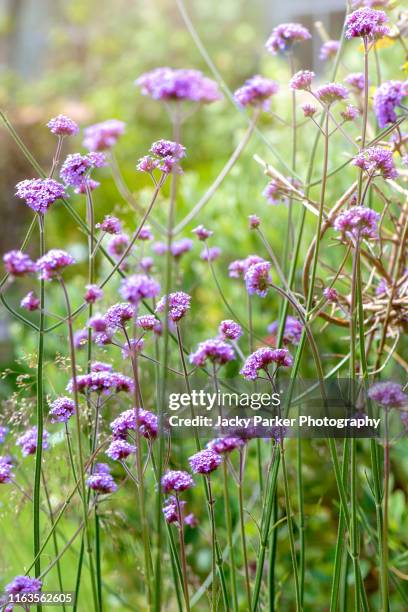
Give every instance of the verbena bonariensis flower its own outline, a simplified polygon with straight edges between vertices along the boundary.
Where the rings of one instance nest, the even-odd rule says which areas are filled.
[[[235,353],[231,346],[219,338],[212,339],[209,339],[200,343],[199,344],[195,352],[190,355],[190,362],[199,367],[204,365],[207,360],[214,364],[222,365],[235,359]]]
[[[190,251],[193,247],[193,241],[187,238],[181,238],[181,239],[173,242],[171,246],[171,253],[176,259],[180,257],[184,254]]]
[[[80,329],[82,330],[77,330],[74,334],[74,347],[78,349],[82,349],[87,344],[88,340],[88,330],[86,329]]]
[[[43,179],[29,179],[21,181],[16,186],[16,196],[23,199],[30,208],[39,214],[44,215],[48,209],[55,201],[64,197],[65,195],[65,187],[61,183],[49,178]]]
[[[313,79],[315,76],[315,72],[308,70],[300,70],[292,76],[289,82],[290,88],[294,90],[310,90]]]
[[[85,296],[84,297],[85,301],[89,304],[94,304],[95,302],[103,297],[103,291],[98,285],[94,284],[89,284],[85,286],[86,290]]]
[[[222,462],[223,459],[221,455],[211,449],[207,448],[207,449],[202,450],[191,456],[189,458],[190,467],[194,473],[207,475],[216,470]]]
[[[117,303],[110,307],[105,314],[103,318],[106,323],[107,327],[114,329],[121,328],[129,321],[134,317],[135,311],[133,304],[123,303]],[[105,331],[101,329],[100,331]]]
[[[5,440],[5,438],[7,434],[9,431],[8,427],[2,426],[0,426],[0,444],[2,444]]]
[[[364,238],[368,240],[375,240],[378,236],[378,232],[377,227],[380,217],[378,213],[371,209],[361,206],[354,206],[338,215],[333,223],[334,229],[343,233],[350,238],[357,240],[361,238]]]
[[[170,293],[168,301],[168,315],[171,320],[175,322],[179,321],[187,312],[189,310],[191,302],[191,296],[181,291],[176,292]],[[166,311],[166,306],[167,296],[163,296],[157,305],[155,312],[161,313]]]
[[[324,43],[320,48],[319,59],[323,61],[327,61],[327,60],[336,56],[338,51],[340,47],[340,42],[336,40],[329,40]]]
[[[88,326],[96,332],[104,332],[107,330],[108,324],[107,319],[106,321],[105,316],[100,314],[101,313],[97,313],[92,317],[90,318],[88,322]]]
[[[110,427],[115,438],[125,438],[129,430],[136,430],[136,422],[138,422],[140,434],[149,439],[154,439],[157,437],[158,429],[158,417],[153,413],[142,408],[133,408],[125,411],[118,416],[115,420],[111,422]]]
[[[110,364],[104,362],[96,361],[91,363],[91,371],[94,372],[99,372],[106,371],[110,372],[113,371],[113,366]]]
[[[39,309],[40,305],[40,300],[33,291],[31,291],[20,301],[20,306],[28,311],[35,311]]]
[[[16,444],[21,447],[23,457],[35,454],[37,447],[37,428],[36,426],[30,429],[16,439]],[[47,450],[48,446],[48,432],[44,430],[43,433],[43,437],[42,448]]]
[[[160,163],[159,160],[150,155],[146,155],[139,159],[137,165],[136,164],[136,169],[141,172],[149,173],[151,174],[155,169],[159,167]]]
[[[191,528],[195,528],[198,524],[198,520],[194,513],[189,513],[184,519],[184,523],[190,527]]]
[[[50,405],[51,407],[49,413],[51,423],[61,422],[66,423],[69,419],[69,418],[75,414],[75,404],[73,400],[68,397],[64,396],[56,399]]]
[[[144,330],[147,331],[153,330],[156,324],[159,322],[157,318],[153,315],[142,315],[138,317],[137,316],[136,323],[137,325]]]
[[[384,128],[387,124],[396,122],[398,118],[395,109],[399,107],[404,97],[408,95],[408,80],[404,81],[391,80],[383,83],[377,88],[374,94],[374,110],[380,128]]]
[[[166,502],[162,509],[166,522],[170,524],[177,523],[180,521],[179,515],[183,509],[186,504],[186,502],[182,500],[177,501],[175,497],[171,496]]]
[[[388,21],[388,18],[385,12],[372,9],[368,7],[363,7],[349,14],[346,21],[346,38],[356,38],[360,37],[367,40],[374,40],[383,37],[389,33],[389,28],[385,25]]]
[[[144,345],[144,341],[142,337],[137,339],[133,338],[128,341],[130,342],[123,345],[122,350],[122,357],[125,359],[131,358],[136,356],[142,352]]]
[[[219,454],[226,454],[231,452],[236,449],[242,448],[245,444],[245,442],[242,438],[236,437],[225,437],[223,438],[219,438],[212,440],[207,444],[207,448],[212,450]]]
[[[103,167],[106,163],[106,159],[103,153],[98,153],[92,152],[87,155],[83,155],[76,153],[68,155],[61,168],[60,176],[66,185],[79,188],[84,184],[89,176],[89,172],[94,168]]]
[[[110,255],[116,258],[120,258],[125,252],[129,245],[130,241],[128,236],[124,233],[120,233],[111,237],[107,245],[107,250]]]
[[[290,193],[290,189],[283,182],[276,179],[272,179],[267,185],[261,194],[266,198],[268,204],[272,205],[276,205],[280,203],[287,204],[289,197]],[[299,185],[296,182],[293,183],[297,186]],[[290,183],[292,179],[288,179]]]
[[[92,125],[88,127],[84,130],[84,137],[83,145],[90,151],[101,151],[112,148],[116,143],[119,137],[124,134],[125,127],[125,123],[116,119],[111,119],[103,122]]]
[[[37,260],[36,265],[37,270],[40,272],[40,278],[44,280],[50,280],[56,277],[66,267],[75,263],[75,259],[68,253],[60,249],[52,249],[43,256]]]
[[[174,142],[169,140],[161,139],[161,140],[154,142],[150,148],[150,152],[156,156],[162,159],[168,158],[172,158],[176,161],[179,161],[186,156],[186,150],[184,146],[179,143]]]
[[[366,171],[371,176],[379,175],[386,179],[392,179],[397,177],[398,173],[394,164],[392,151],[379,147],[371,147],[362,151],[354,158],[352,164]]]
[[[328,287],[323,290],[323,295],[328,302],[331,303],[337,303],[338,299],[338,294],[337,290],[333,287]]]
[[[234,278],[239,278],[245,275],[250,266],[265,261],[262,257],[255,255],[251,255],[246,258],[242,260],[236,260],[230,263],[228,269],[229,273],[229,277]]]
[[[249,222],[249,228],[252,229],[256,229],[260,226],[261,222],[261,220],[257,215],[253,214],[251,216],[250,214],[248,218]]]
[[[120,294],[123,299],[127,300],[136,306],[142,300],[157,297],[160,292],[160,284],[149,276],[136,274],[130,276],[123,281],[120,290]]]
[[[266,43],[266,48],[270,53],[274,54],[291,50],[294,44],[311,39],[311,35],[307,28],[298,23],[282,23],[274,28]]]
[[[403,390],[402,386],[400,384],[390,381],[385,381],[373,384],[368,391],[368,397],[386,408],[400,408],[408,405],[408,397]]]
[[[358,72],[360,73],[352,73],[348,74],[344,80],[344,81],[357,91],[363,91],[365,86],[365,78],[364,73]]]
[[[35,264],[28,255],[18,250],[13,250],[4,254],[3,258],[3,262],[5,266],[7,272],[14,277],[18,277],[23,276],[30,273],[35,272],[36,268]]]
[[[212,247],[207,247],[202,250],[200,254],[200,258],[204,261],[207,261],[212,262],[219,258],[219,255],[220,257],[222,250],[218,247],[214,246]]]
[[[340,112],[341,116],[345,122],[348,121],[353,121],[360,113],[359,109],[356,107],[352,105],[347,105],[346,109]]]
[[[78,134],[79,130],[79,126],[73,120],[66,116],[61,114],[49,120],[47,126],[54,135],[61,136],[69,136]]]
[[[9,461],[5,458],[0,456],[0,484],[7,484],[11,482],[14,477],[14,475],[12,471],[12,464],[8,462]]]
[[[132,379],[118,372],[98,371],[82,375],[76,376],[76,384],[78,391],[84,393],[88,391],[93,392],[106,394],[124,392],[128,393],[132,392],[134,388],[134,384]],[[67,391],[72,392],[74,388],[74,382],[72,378],[67,385]]]
[[[101,223],[97,223],[95,227],[100,230],[109,234],[119,234],[122,230],[121,222],[117,217],[110,215],[106,215]]]
[[[95,467],[93,473],[87,479],[86,483],[88,487],[97,492],[103,494],[112,493],[117,490],[117,486],[110,472],[110,468],[107,464],[99,463]]]
[[[74,192],[77,194],[82,194],[82,195],[86,194],[89,189],[89,191],[93,191],[96,189],[100,186],[100,182],[96,181],[89,177],[81,183],[81,184],[74,188]]]
[[[245,275],[245,281],[247,290],[250,296],[256,294],[261,297],[266,297],[270,284],[272,280],[270,272],[271,264],[270,262],[265,261],[263,262],[254,264],[249,267]]]
[[[107,456],[114,460],[122,460],[127,458],[131,454],[136,452],[136,448],[134,445],[130,444],[126,441],[121,439],[114,439],[110,444],[106,451],[105,451]]]
[[[142,95],[148,95],[157,100],[173,101],[187,101],[203,103],[207,104],[218,100],[222,98],[216,82],[206,77],[199,70],[179,69],[174,69],[167,67],[161,67],[141,75],[134,83],[140,87]]]
[[[316,89],[315,94],[318,99],[324,104],[329,106],[335,102],[346,99],[349,95],[347,88],[340,84],[336,83],[329,83],[321,86]]]
[[[42,581],[37,578],[31,578],[25,575],[19,575],[14,578],[10,583],[5,586],[6,593],[15,595],[21,593],[37,593],[41,591],[42,585]]]
[[[152,247],[153,252],[157,255],[164,255],[167,251],[167,245],[163,242],[158,241],[153,244]]]
[[[290,344],[298,345],[300,341],[303,329],[303,324],[295,317],[288,315],[286,318],[283,339],[283,344]],[[268,331],[271,335],[276,335],[279,328],[279,321],[275,321],[267,327]]]
[[[244,85],[235,91],[234,96],[235,99],[241,107],[253,106],[262,108],[264,110],[268,110],[270,106],[270,98],[278,92],[279,86],[276,82],[258,75],[256,75],[245,81]]]
[[[200,225],[191,231],[196,234],[197,238],[201,241],[204,241],[208,239],[214,233],[210,230],[206,229],[203,225]]]
[[[154,265],[154,261],[152,257],[148,256],[147,256],[145,257],[144,257],[140,260],[139,265],[140,269],[147,273],[152,269]]]
[[[153,240],[154,238],[153,234],[149,226],[145,224],[140,230],[138,234],[137,239],[143,241]]]
[[[228,339],[232,340],[236,340],[240,338],[243,333],[241,326],[233,320],[223,320],[220,324],[218,330],[219,334],[224,340]]]
[[[191,488],[195,485],[194,481],[192,477],[188,472],[179,470],[170,470],[165,473],[162,478],[161,483],[164,492],[168,493],[172,491],[181,492]]]
[[[243,367],[240,372],[247,380],[257,380],[259,369],[268,372],[268,368],[272,363],[279,367],[291,367],[293,363],[293,359],[288,350],[284,348],[275,349],[264,347],[257,350],[248,357],[245,362]]]

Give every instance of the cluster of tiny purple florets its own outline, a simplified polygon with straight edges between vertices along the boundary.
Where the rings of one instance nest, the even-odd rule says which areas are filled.
[[[222,96],[215,81],[205,77],[199,70],[174,69],[167,67],[163,67],[155,69],[140,76],[134,83],[141,88],[142,95],[148,95],[157,100],[170,101],[187,101],[207,104],[219,100]]]
[[[259,75],[255,75],[246,81],[243,86],[236,90],[234,94],[235,99],[241,107],[254,106],[260,106],[263,110],[268,110],[271,96],[277,93],[280,88],[276,82]]]
[[[278,367],[291,367],[293,360],[288,350],[283,348],[281,349],[275,349],[264,347],[257,350],[247,358],[241,371],[241,373],[247,380],[256,380],[258,377],[259,370],[263,370],[267,372],[270,365],[273,364]]]
[[[272,33],[268,39],[265,46],[268,51],[273,54],[290,50],[294,44],[311,39],[311,34],[304,26],[298,23],[282,23],[273,29]]]

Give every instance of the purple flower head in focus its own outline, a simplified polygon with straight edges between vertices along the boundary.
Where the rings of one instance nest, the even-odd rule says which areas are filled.
[[[189,310],[191,302],[191,296],[181,291],[173,293],[169,293],[168,306],[168,314],[170,319],[175,322],[179,321],[187,312]],[[157,313],[165,312],[166,306],[167,296],[163,296],[157,305],[156,310]]]
[[[103,295],[103,291],[98,285],[94,284],[89,284],[85,286],[86,290],[85,296],[84,297],[85,301],[89,304],[94,304],[97,300],[102,299]]]
[[[28,255],[18,250],[13,250],[4,254],[3,258],[3,262],[5,266],[7,273],[14,277],[20,277],[30,273],[35,272],[36,268],[35,264]]]
[[[374,40],[383,37],[389,33],[389,28],[385,25],[388,21],[388,18],[385,12],[372,9],[368,7],[363,7],[349,14],[346,21],[346,38],[358,38],[360,37],[367,40]]]
[[[84,130],[84,135],[85,137],[83,143],[84,147],[91,151],[101,151],[112,148],[116,143],[118,139],[125,132],[125,123],[116,119],[112,119],[92,125],[88,127]]]
[[[146,275],[135,274],[128,277],[123,281],[120,290],[120,294],[123,299],[127,300],[136,306],[141,300],[157,297],[160,292],[160,286],[158,282]]]
[[[206,229],[203,225],[199,225],[194,229],[191,231],[196,234],[197,238],[201,241],[205,241],[206,240],[214,234],[211,230]]]
[[[68,266],[76,263],[74,258],[66,252],[60,249],[52,249],[36,261],[36,267],[40,274],[39,277],[44,280],[51,280],[61,273],[61,271]]]
[[[128,393],[132,392],[134,388],[134,384],[132,379],[120,373],[115,372],[103,371],[91,372],[88,374],[80,375],[76,377],[76,385],[79,392],[86,393],[87,391],[106,394],[124,392]],[[67,387],[68,392],[72,392],[74,388],[74,383],[72,378]]]
[[[110,469],[108,465],[100,463],[96,466],[93,474],[88,477],[86,483],[89,488],[101,494],[106,494],[115,492],[117,490],[117,486],[111,474],[110,473]]]
[[[101,223],[97,223],[95,227],[100,230],[107,233],[112,234],[119,234],[122,230],[121,223],[117,217],[110,215],[106,215],[104,219]]]
[[[21,300],[20,305],[21,307],[30,312],[38,310],[40,307],[41,302],[40,300],[33,291],[31,291]]]
[[[16,196],[23,199],[30,208],[39,214],[44,215],[48,209],[55,201],[64,197],[65,195],[65,188],[61,183],[49,178],[43,179],[29,179],[19,182],[16,186]]]
[[[179,69],[174,69],[167,67],[161,67],[141,75],[134,83],[140,87],[142,95],[148,95],[157,100],[173,101],[187,101],[207,104],[218,100],[222,98],[216,82],[206,77],[199,70]]]
[[[300,341],[303,329],[303,324],[295,317],[288,315],[286,318],[283,338],[283,342],[285,345],[288,344],[298,345]],[[274,336],[277,334],[279,327],[279,321],[275,321],[268,326],[268,332]]]
[[[177,492],[181,492],[192,488],[195,484],[193,479],[189,473],[185,471],[177,470],[168,470],[163,476],[161,482],[162,487],[164,492],[168,493],[172,491]]]
[[[311,87],[313,79],[315,76],[315,72],[308,70],[301,70],[296,73],[293,76],[290,80],[289,85],[292,90],[304,90],[309,91]]]
[[[65,397],[60,397],[53,401],[50,405],[50,409],[49,414],[51,423],[61,422],[66,423],[71,416],[75,414],[75,403],[71,398],[63,396]]]
[[[376,115],[379,127],[383,128],[390,123],[396,122],[398,118],[395,109],[399,107],[404,97],[408,96],[408,80],[402,81],[391,80],[383,83],[377,88],[374,94],[374,111]]]
[[[241,326],[233,320],[222,320],[219,326],[218,331],[222,339],[227,340],[227,339],[232,340],[238,340],[242,336],[243,332]]]
[[[110,307],[107,311],[103,317],[107,327],[112,329],[116,329],[124,327],[127,322],[131,320],[134,316],[135,312],[134,306],[132,304],[124,303],[117,303]],[[100,331],[105,331],[101,329]]]
[[[265,45],[267,50],[274,55],[280,52],[285,52],[291,50],[294,44],[302,42],[311,39],[311,35],[308,29],[298,23],[282,23],[274,28]]]
[[[346,99],[349,95],[347,88],[340,84],[336,83],[328,83],[321,86],[316,89],[315,94],[320,101],[324,104],[329,106],[335,102]]]
[[[250,296],[256,294],[261,297],[266,297],[270,284],[272,280],[270,272],[271,264],[270,262],[264,261],[250,266],[245,275],[245,281],[247,290]]]
[[[79,130],[79,126],[73,120],[66,116],[61,114],[49,120],[47,126],[54,135],[61,136],[70,136],[78,134]]]
[[[14,477],[14,475],[12,471],[12,465],[7,459],[7,458],[0,456],[0,484],[7,484],[11,482]]]
[[[223,459],[221,455],[209,448],[202,450],[191,456],[189,458],[190,467],[194,473],[207,475],[216,470],[222,462]]]
[[[291,367],[293,363],[293,359],[288,350],[283,348],[279,349],[274,349],[266,347],[257,350],[248,357],[240,373],[245,378],[249,380],[257,380],[259,370],[263,370],[267,372],[270,365],[274,364],[279,367]]]
[[[185,157],[186,153],[185,152],[186,150],[184,146],[178,143],[171,141],[162,139],[153,143],[151,147],[150,152],[158,158],[159,162],[157,166],[163,173],[170,173],[175,167],[176,171],[180,172],[179,163],[181,159]]]
[[[105,451],[107,456],[114,460],[123,460],[127,458],[131,454],[136,452],[136,448],[134,445],[130,444],[124,440],[120,439],[114,439],[110,444],[106,451]]]
[[[10,583],[5,586],[6,593],[14,595],[21,593],[40,593],[42,586],[42,580],[35,578],[31,578],[25,575],[19,575],[14,578]]]
[[[262,108],[264,110],[268,110],[270,105],[270,98],[278,92],[279,86],[276,82],[258,75],[256,75],[245,81],[244,85],[235,91],[234,98],[241,107],[254,106]]]
[[[85,184],[91,170],[106,165],[106,159],[103,153],[90,153],[87,155],[82,155],[78,153],[74,153],[67,156],[61,168],[60,175],[65,184],[73,187],[80,188]]]
[[[249,255],[248,257],[242,260],[236,260],[230,263],[228,270],[229,272],[229,277],[233,278],[237,278],[244,277],[249,268],[253,265],[259,263],[266,261],[259,256],[255,255]]]
[[[326,61],[336,56],[340,47],[340,42],[336,40],[329,40],[324,43],[320,48],[319,59],[323,61]]]
[[[158,323],[158,319],[153,315],[144,315],[137,317],[136,322],[137,326],[146,331],[150,331],[154,329],[156,324]]]
[[[214,247],[206,247],[202,250],[200,254],[200,258],[204,261],[207,261],[212,262],[219,258],[222,252],[220,248],[216,246],[212,246]]]
[[[369,398],[386,408],[399,408],[408,406],[408,397],[400,384],[390,381],[379,382],[372,385],[369,390],[368,393]]]
[[[381,176],[385,179],[392,179],[397,177],[398,173],[394,164],[392,151],[379,147],[370,147],[359,153],[353,160],[353,165],[354,165],[366,171],[371,176]]]
[[[186,502],[182,500],[177,501],[177,497],[171,496],[166,502],[162,509],[166,522],[170,524],[179,523],[180,521],[180,517],[179,515],[183,510]],[[183,519],[182,515],[181,519]]]
[[[16,444],[21,447],[23,457],[26,457],[30,455],[35,454],[37,447],[37,428],[36,426],[30,429],[16,439]],[[48,446],[48,432],[44,430],[42,437],[42,448],[47,450]]]
[[[378,230],[377,228],[380,217],[378,213],[371,209],[361,206],[354,206],[349,209],[339,214],[336,218],[333,225],[335,230],[340,231],[350,238],[357,240],[360,238],[364,238],[368,240],[375,240],[378,236]]]
[[[229,344],[218,338],[213,338],[200,343],[199,344],[195,352],[190,355],[190,362],[199,367],[204,365],[207,360],[214,364],[222,365],[235,359],[235,354],[233,349]]]
[[[193,241],[187,238],[181,238],[181,239],[173,242],[171,246],[171,253],[175,259],[180,258],[184,254],[190,251],[193,247]]]

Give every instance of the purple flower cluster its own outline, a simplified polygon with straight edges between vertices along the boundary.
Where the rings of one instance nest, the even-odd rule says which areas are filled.
[[[71,398],[63,396],[58,398],[51,403],[51,408],[49,412],[51,423],[60,422],[66,423],[71,416],[75,414],[75,403]]]
[[[191,239],[185,238],[181,238],[181,239],[173,242],[171,246],[171,253],[174,258],[178,259],[184,254],[188,252],[193,248],[193,243]]]
[[[86,182],[92,169],[102,167],[106,164],[106,159],[104,153],[98,153],[92,152],[87,155],[83,155],[76,153],[68,155],[61,168],[60,176],[66,185],[81,189],[86,185]]]
[[[351,73],[345,77],[344,81],[356,90],[360,92],[364,90],[365,84],[365,78],[364,73]]]
[[[316,106],[312,105],[314,104],[307,103],[305,103],[301,105],[301,107],[305,117],[312,117],[316,114],[317,110]]]
[[[149,331],[154,330],[157,325],[160,321],[153,315],[142,315],[138,317],[137,316],[136,323],[139,327],[145,331]]]
[[[295,317],[289,315],[286,318],[283,338],[283,342],[285,345],[288,344],[298,345],[300,341],[303,329],[302,323]],[[268,326],[268,332],[273,335],[276,335],[279,327],[279,321],[275,321]]]
[[[154,439],[157,437],[158,429],[158,417],[153,413],[142,408],[133,408],[125,411],[118,416],[110,425],[114,438],[124,438],[127,436],[128,430],[136,430],[136,421],[138,424],[140,433],[146,438],[150,439]]]
[[[245,81],[244,85],[235,91],[234,98],[241,107],[254,106],[260,107],[264,110],[268,110],[270,105],[270,97],[279,91],[279,86],[276,82],[258,75],[256,75]]]
[[[342,232],[347,236],[356,240],[363,238],[370,240],[375,240],[378,236],[377,226],[380,218],[379,214],[373,210],[362,206],[354,206],[338,215],[335,220],[333,225],[335,230]]]
[[[157,297],[160,292],[160,286],[158,282],[146,275],[140,275],[136,274],[128,277],[123,281],[120,289],[120,293],[123,299],[128,300],[131,304],[136,305],[142,300]]]
[[[0,444],[2,444],[5,440],[5,438],[7,434],[9,431],[8,427],[2,426],[0,426]]]
[[[369,398],[386,408],[400,408],[408,405],[408,397],[400,384],[389,381],[384,382],[378,382],[371,386],[368,392]]]
[[[190,467],[194,473],[207,475],[216,470],[222,462],[223,459],[221,455],[209,448],[202,450],[191,456],[189,458]]]
[[[65,188],[61,183],[49,178],[44,179],[29,179],[19,182],[16,186],[16,196],[23,199],[30,208],[39,214],[44,215],[48,209],[55,201],[64,197],[65,195]]]
[[[368,7],[363,7],[349,14],[346,21],[346,38],[360,38],[371,40],[381,38],[389,33],[389,28],[385,25],[388,21],[388,18],[385,12],[372,9]]]
[[[392,179],[397,177],[398,173],[394,164],[392,151],[379,147],[371,147],[364,150],[357,155],[353,160],[353,165],[354,165],[366,171],[371,176],[380,175],[385,179]]]
[[[51,249],[36,262],[37,269],[40,273],[40,278],[44,280],[51,280],[57,276],[64,268],[75,263],[76,263],[74,258],[66,252],[60,249]]]
[[[323,61],[326,61],[336,56],[340,47],[340,42],[336,40],[329,40],[324,43],[320,48],[319,59]]]
[[[268,366],[274,364],[279,367],[291,367],[294,360],[287,349],[275,349],[264,347],[257,350],[247,358],[240,373],[248,380],[257,380],[259,370],[263,370],[268,371]]]
[[[143,95],[148,95],[157,100],[173,101],[188,101],[208,104],[223,98],[218,89],[217,83],[206,77],[199,70],[178,69],[174,69],[167,67],[162,67],[143,74],[134,83],[140,87]]]
[[[111,474],[110,473],[110,469],[108,465],[103,463],[99,463],[95,465],[94,471],[87,479],[87,486],[98,493],[104,494],[116,492],[117,486]]]
[[[318,99],[324,104],[329,106],[335,102],[346,99],[349,95],[347,88],[340,84],[336,83],[328,83],[317,88],[315,94]]]
[[[266,297],[272,279],[270,273],[271,263],[267,261],[264,261],[250,266],[245,274],[245,281],[247,290],[250,296],[256,294],[261,297]]]
[[[276,205],[282,202],[287,204],[288,198],[288,190],[286,186],[281,182],[273,178],[267,185],[261,194],[266,198],[268,204],[272,205]]]
[[[107,328],[110,328],[112,331],[116,329],[121,328],[129,321],[134,317],[134,313],[135,311],[133,305],[126,303],[117,303],[110,307],[105,314],[103,318]],[[106,330],[100,329],[101,332]]]
[[[84,147],[91,151],[101,151],[112,148],[116,143],[119,137],[124,134],[125,126],[124,122],[115,119],[111,119],[103,122],[92,125],[88,127],[84,130],[84,135],[85,137],[83,143]]]
[[[42,585],[42,580],[35,578],[31,578],[25,575],[19,575],[14,578],[13,581],[6,585],[5,588],[6,593],[15,595],[21,593],[37,593],[41,591]]]
[[[323,295],[328,302],[331,303],[337,303],[338,301],[338,294],[337,290],[333,287],[328,287],[323,290]]]
[[[218,247],[215,246],[211,247],[207,247],[202,250],[200,254],[200,258],[204,261],[212,262],[219,258],[219,255],[220,257],[222,250]]]
[[[179,291],[174,293],[170,293],[168,297],[168,315],[170,319],[174,322],[178,321],[186,314],[190,307],[191,301],[191,296],[181,291]],[[167,296],[163,296],[157,305],[156,310],[157,313],[165,312],[166,306]]]
[[[231,346],[219,338],[215,338],[213,339],[209,339],[200,343],[199,344],[195,352],[190,355],[190,362],[199,367],[203,366],[207,360],[214,364],[222,365],[235,359],[235,353]]]
[[[89,304],[94,304],[95,302],[103,297],[103,291],[98,285],[94,284],[89,284],[85,286],[86,290],[85,296],[84,297],[85,301]]]
[[[228,269],[229,273],[229,277],[233,278],[237,278],[244,277],[250,267],[258,263],[261,263],[265,261],[262,257],[255,255],[249,255],[248,257],[242,260],[235,260],[229,265]]]
[[[110,444],[106,451],[106,455],[114,460],[123,460],[127,458],[131,454],[136,452],[136,447],[133,445],[122,439],[114,439]]]
[[[374,110],[380,128],[384,128],[387,124],[397,122],[398,117],[395,111],[396,108],[399,107],[404,97],[408,95],[408,80],[404,81],[391,80],[383,83],[377,88],[374,94]]]
[[[219,326],[218,331],[222,339],[227,340],[227,339],[232,340],[238,340],[243,333],[241,326],[233,320],[222,320]]]
[[[61,114],[56,117],[52,118],[47,124],[47,126],[54,135],[61,136],[69,136],[78,134],[79,130],[79,126],[70,118],[62,114]]]
[[[197,238],[201,241],[204,241],[208,239],[214,233],[210,230],[206,229],[203,225],[200,225],[191,231],[196,234]]]
[[[122,230],[121,223],[117,217],[110,215],[106,215],[102,223],[97,223],[95,227],[100,230],[109,234],[119,234]]]
[[[86,391],[106,394],[124,392],[128,393],[133,392],[134,384],[132,379],[120,373],[107,371],[91,371],[90,373],[77,376],[76,381],[77,388],[79,392],[86,393]],[[72,392],[74,388],[74,382],[72,378],[67,387],[68,392]]]
[[[12,465],[6,457],[4,457],[0,456],[0,484],[7,484],[11,482],[12,478],[14,478],[14,475],[12,471]]]
[[[20,306],[26,310],[31,312],[35,311],[39,309],[41,303],[40,300],[33,291],[31,291],[20,301]]]
[[[304,90],[309,91],[311,87],[313,79],[315,76],[315,72],[308,70],[301,70],[296,73],[293,76],[290,80],[289,85],[292,90]]]
[[[14,277],[20,277],[33,272],[37,269],[35,264],[28,255],[18,250],[13,250],[6,253],[3,257],[3,261],[5,268],[8,273]]]
[[[311,35],[308,29],[298,23],[282,23],[273,29],[273,30],[265,45],[267,50],[272,54],[276,54],[280,52],[284,52],[290,50],[294,44],[311,39]]]
[[[231,452],[236,449],[242,448],[245,444],[245,442],[242,438],[238,437],[225,437],[223,438],[218,438],[211,441],[207,444],[207,448],[212,450],[219,454],[227,454]]]
[[[261,222],[261,220],[257,215],[253,214],[251,215],[249,215],[248,220],[250,229],[256,229],[260,226]]]
[[[174,496],[170,496],[166,501],[166,502],[162,509],[166,522],[170,524],[179,523],[180,519],[179,515],[183,510],[186,504],[186,502],[182,500],[176,501],[178,500]]]
[[[37,447],[37,427],[33,427],[17,438],[16,444],[21,447],[23,457],[35,454]],[[48,432],[43,430],[43,437],[42,448],[47,450],[48,446]]]
[[[118,233],[120,234],[113,235],[110,239],[107,246],[107,251],[112,257],[119,258],[124,254],[130,243],[129,237],[123,233]]]
[[[151,173],[157,168],[165,174],[169,173],[174,169],[180,173],[181,171],[179,164],[180,160],[185,157],[185,147],[178,143],[171,141],[162,139],[153,143],[150,149],[151,155],[145,156],[139,160],[137,167],[138,171]]]
[[[161,483],[164,492],[168,493],[172,491],[181,492],[191,488],[195,485],[194,481],[190,474],[187,472],[179,470],[170,470],[165,473],[162,478]]]

